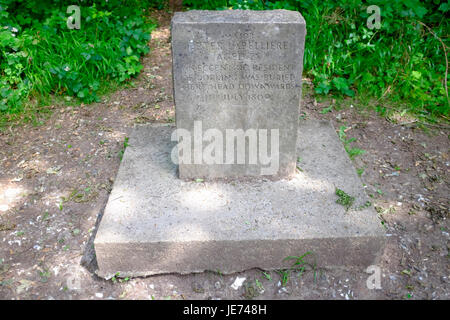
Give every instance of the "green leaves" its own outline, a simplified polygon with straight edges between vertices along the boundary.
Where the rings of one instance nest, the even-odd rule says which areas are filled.
[[[152,30],[156,27],[155,23],[143,20],[142,2],[129,0],[129,6],[121,6],[119,1],[100,2],[81,6],[81,30],[71,30],[67,28],[66,21],[67,17],[66,8],[62,2],[55,4],[53,0],[31,1],[25,2],[13,0],[7,0],[8,6],[0,9],[0,112],[18,112],[29,93],[45,96],[52,94],[59,94],[67,96],[73,96],[86,103],[98,101],[97,92],[106,86],[107,81],[123,82],[137,75],[142,69],[140,56],[149,52],[148,41]],[[5,21],[9,26],[3,29]]]
[[[122,148],[121,149],[119,152],[119,157],[121,161],[122,161],[124,153],[125,153],[125,149],[130,145],[128,144],[129,138],[127,137],[125,137]]]
[[[346,151],[350,158],[351,159],[353,160],[356,156],[361,155],[365,153],[365,150],[364,150],[357,148],[353,148],[349,145],[353,142],[357,140],[355,138],[351,138],[347,139],[347,137],[346,133],[347,127],[345,126],[340,126],[338,134],[340,139],[343,144]]]
[[[327,80],[323,80],[325,81],[320,82],[318,86],[315,88],[315,92],[321,94],[328,94],[332,87],[331,86],[330,82]]]
[[[420,2],[419,0],[403,0],[404,5],[417,16],[420,18],[423,18],[424,16],[428,11]]]
[[[321,114],[325,114],[331,112],[333,109],[333,105],[331,105],[328,107],[323,108],[320,112]]]
[[[349,82],[347,79],[339,77],[337,77],[333,79],[332,82],[337,91],[349,96],[354,96],[354,91],[349,88]]]
[[[131,56],[133,52],[134,51],[130,48],[132,47],[127,47],[126,50],[127,55]]]
[[[441,3],[438,9],[439,10],[445,13],[449,11],[450,9],[450,4],[449,2],[445,3],[446,2],[442,3]]]
[[[328,94],[330,90],[334,90],[337,93],[345,94],[345,95],[353,97],[355,93],[354,92],[354,91],[349,88],[349,82],[347,79],[340,77],[335,77],[337,78],[333,78],[331,82],[330,81],[326,79],[320,82],[316,88],[315,87],[315,92],[321,94]]]
[[[382,98],[387,102],[401,102],[409,106],[409,110],[419,114],[448,115],[450,110],[447,100],[444,84],[446,65],[441,40],[448,46],[449,19],[443,19],[442,15],[450,10],[449,2],[445,0],[426,1],[414,0],[378,0],[372,3],[381,7],[381,28],[371,30],[366,26],[369,15],[366,11],[367,3],[360,1],[322,2],[318,1],[280,0],[261,1],[243,0],[214,0],[210,1],[186,0],[183,4],[192,9],[245,9],[260,10],[283,9],[300,11],[306,20],[308,28],[306,39],[304,61],[304,72],[313,82],[316,94],[354,97],[357,93],[361,97],[378,100]],[[427,25],[433,32],[421,25],[419,21]]]
[[[356,199],[352,196],[351,196],[342,190],[338,188],[335,189],[335,193],[338,197],[337,201],[335,202],[342,205],[346,208],[347,212],[353,204],[355,200]]]

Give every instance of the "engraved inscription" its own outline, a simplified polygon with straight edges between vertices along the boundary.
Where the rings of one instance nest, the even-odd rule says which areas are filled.
[[[295,90],[299,86],[295,83],[299,80],[295,74],[296,68],[295,64],[271,63],[271,58],[276,61],[275,57],[285,56],[294,50],[292,42],[284,41],[255,39],[253,32],[239,31],[212,35],[204,31],[200,32],[192,31],[193,39],[188,39],[184,45],[190,55],[205,58],[198,61],[183,64],[180,68],[181,74],[181,88],[188,97],[198,102],[226,102],[230,105],[245,105],[253,101],[270,101],[281,91],[284,95],[289,94],[288,90]],[[193,97],[189,95],[195,93]]]

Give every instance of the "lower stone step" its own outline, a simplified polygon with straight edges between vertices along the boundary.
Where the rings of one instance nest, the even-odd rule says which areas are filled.
[[[289,256],[299,256],[311,251],[305,260],[320,267],[353,265],[366,266],[373,264],[384,245],[385,233],[373,207],[367,204],[368,199],[364,191],[362,184],[331,123],[317,120],[300,121],[298,146],[299,170],[292,179],[275,181],[259,178],[224,181],[183,181],[177,177],[177,166],[171,161],[171,151],[177,144],[170,139],[175,126],[145,125],[135,127],[126,150],[94,242],[99,276],[109,278],[117,274],[122,277],[151,275],[165,273],[191,273],[209,270],[227,274],[254,268],[269,270],[287,268],[293,263],[284,259]],[[337,202],[336,187],[355,197],[355,202],[349,210]]]

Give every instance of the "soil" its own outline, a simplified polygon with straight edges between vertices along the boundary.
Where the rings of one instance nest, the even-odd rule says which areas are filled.
[[[117,172],[126,139],[135,123],[173,122],[175,114],[172,90],[170,35],[170,14],[156,11],[150,14],[159,21],[159,28],[152,33],[151,51],[143,60],[144,70],[128,86],[103,98],[102,102],[89,105],[73,106],[54,106],[52,115],[38,126],[29,125],[13,126],[0,134],[0,299],[449,299],[449,164],[449,133],[446,128],[430,127],[426,130],[409,123],[391,121],[357,105],[325,113],[324,109],[335,102],[329,98],[318,103],[314,94],[305,92],[302,103],[303,117],[329,119],[337,129],[345,125],[347,138],[356,138],[349,146],[366,151],[353,159],[388,235],[386,246],[376,266],[380,269],[381,288],[368,289],[366,282],[370,275],[364,267],[330,268],[318,266],[314,271],[310,268],[300,275],[297,271],[291,272],[289,280],[283,284],[281,274],[256,269],[230,275],[213,272],[185,275],[171,274],[129,279],[102,279],[95,274],[96,264],[92,243],[97,226]],[[239,283],[240,278],[245,278],[241,286],[231,286]]]

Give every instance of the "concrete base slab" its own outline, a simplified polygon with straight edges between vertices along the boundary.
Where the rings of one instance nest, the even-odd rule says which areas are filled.
[[[180,180],[177,175],[177,167],[169,158],[175,143],[169,140],[174,126],[149,125],[137,126],[131,136],[94,242],[100,276],[107,278],[119,272],[121,276],[141,276],[164,273],[188,273],[219,270],[224,274],[237,272],[256,267],[267,270],[280,269],[291,265],[292,261],[282,261],[288,256],[299,256],[309,251],[313,253],[306,261],[314,260],[320,267],[353,265],[370,266],[383,248],[385,237],[381,223],[372,207],[363,207],[368,199],[363,189],[362,184],[333,127],[329,122],[309,120],[300,122],[298,148],[300,170],[292,179],[275,181],[260,179],[200,182]],[[335,188],[339,188],[356,198],[354,207],[348,211],[341,205],[336,203]]]

